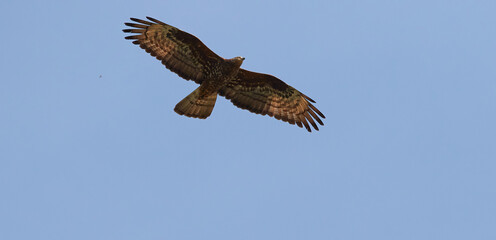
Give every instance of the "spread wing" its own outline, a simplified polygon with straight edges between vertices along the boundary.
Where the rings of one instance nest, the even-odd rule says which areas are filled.
[[[212,67],[224,60],[213,52],[196,37],[179,29],[147,16],[148,21],[134,18],[129,18],[136,23],[125,23],[126,26],[135,27],[132,29],[124,29],[123,31],[127,33],[135,33],[138,35],[131,35],[124,38],[135,41],[131,42],[138,45],[153,56],[159,60],[170,70],[174,72],[183,78],[194,81],[200,84],[210,74]]]
[[[325,125],[319,117],[326,118],[312,103],[316,103],[312,99],[275,77],[270,75],[258,73],[240,69],[236,78],[220,90],[219,94],[226,97],[236,106],[250,111],[257,114],[268,115],[292,124],[296,124],[300,127],[304,126],[311,133],[311,129],[309,123],[317,130],[319,130],[315,120],[321,125]]]

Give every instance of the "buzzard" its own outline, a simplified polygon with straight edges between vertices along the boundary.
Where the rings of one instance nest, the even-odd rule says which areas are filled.
[[[245,58],[241,57],[226,59],[219,56],[202,43],[197,37],[153,18],[147,17],[148,21],[135,18],[129,18],[136,23],[125,23],[125,25],[134,28],[122,30],[126,33],[134,33],[134,35],[126,36],[125,39],[131,40],[160,61],[170,70],[186,80],[192,80],[201,85],[176,105],[174,109],[176,113],[190,117],[204,119],[210,116],[215,104],[217,95],[223,96],[231,101],[237,107],[248,110],[257,114],[267,115],[300,127],[304,126],[311,133],[310,124],[318,131],[318,127],[315,121],[324,126],[321,118],[326,118],[316,107],[312,105],[315,101],[272,75],[253,72],[240,68]]]

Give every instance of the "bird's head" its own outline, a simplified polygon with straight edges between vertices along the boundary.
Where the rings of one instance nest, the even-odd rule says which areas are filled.
[[[232,58],[231,61],[233,61],[236,65],[241,66],[241,65],[245,59],[244,57],[238,56],[239,57]]]
[[[234,58],[237,59],[235,60],[242,62],[246,59],[245,58],[240,56]]]

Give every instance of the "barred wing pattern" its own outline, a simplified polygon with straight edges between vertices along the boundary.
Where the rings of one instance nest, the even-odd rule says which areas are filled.
[[[316,107],[311,104],[316,102],[272,75],[258,73],[240,69],[236,78],[220,90],[219,94],[231,100],[234,105],[240,108],[248,110],[254,113],[271,116],[294,125],[295,124],[302,128],[304,126],[311,133],[310,123],[316,130],[319,130],[315,120],[321,125],[325,125],[319,117],[326,118]]]
[[[133,40],[133,44],[137,44],[147,52],[159,60],[170,70],[187,80],[192,80],[199,84],[211,74],[223,59],[213,52],[196,37],[179,29],[162,22],[151,17],[147,17],[148,21],[135,18],[130,18],[134,23],[125,23],[126,26],[135,27],[132,29],[124,29],[123,31],[127,33],[134,33],[138,34],[125,37],[129,40]]]

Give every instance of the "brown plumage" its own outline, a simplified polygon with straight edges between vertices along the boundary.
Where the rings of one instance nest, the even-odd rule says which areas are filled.
[[[124,38],[131,40],[160,61],[170,70],[187,80],[192,80],[201,85],[198,88],[177,104],[174,109],[178,114],[196,118],[207,118],[212,112],[218,94],[227,98],[236,106],[258,114],[267,115],[305,128],[311,133],[310,125],[319,130],[315,121],[321,125],[324,125],[321,119],[326,117],[313,105],[313,100],[274,76],[248,71],[240,68],[244,58],[240,57],[225,59],[217,55],[202,43],[199,39],[192,35],[155,19],[147,17],[148,21],[132,18],[135,23],[124,23],[134,29],[123,29],[127,33],[137,33]]]

